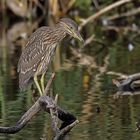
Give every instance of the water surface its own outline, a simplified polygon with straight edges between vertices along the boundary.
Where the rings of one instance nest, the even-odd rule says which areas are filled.
[[[113,96],[115,92],[115,88],[112,83],[112,76],[106,74],[106,72],[102,74],[98,71],[94,69],[88,71],[90,66],[74,66],[65,69],[61,69],[56,72],[56,77],[53,83],[52,90],[53,88],[53,94],[59,93],[59,105],[70,112],[77,116],[80,122],[76,127],[74,127],[68,136],[70,140],[97,140],[95,139],[104,140],[126,140],[124,139],[140,140],[140,133],[135,131],[135,122],[138,121],[140,114],[140,95],[130,96],[122,96],[122,98],[115,100]],[[33,103],[31,92],[29,89],[26,93],[20,93],[18,89],[18,83],[16,82],[18,77],[14,76],[10,73],[11,67],[7,65],[5,68],[5,71],[1,71],[0,106],[1,111],[0,116],[1,126],[9,126],[15,123],[21,116]],[[51,129],[50,122],[50,116],[44,112],[40,112],[25,126],[23,130],[16,134],[0,134],[0,139],[5,140],[21,140],[26,138],[26,140],[37,140],[44,136],[51,138],[53,134]],[[115,48],[110,48],[108,53],[109,57],[109,63],[107,66],[107,71],[111,70],[115,70],[118,72],[124,72],[131,73],[139,71],[139,65],[134,65],[135,61],[130,61],[136,59],[140,59],[140,48],[135,48],[133,52],[128,52],[128,50],[120,47]],[[112,53],[116,53],[115,58],[111,59]],[[137,55],[133,55],[134,52]]]

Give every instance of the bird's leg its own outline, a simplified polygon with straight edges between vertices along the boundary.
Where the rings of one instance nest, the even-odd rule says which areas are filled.
[[[44,72],[41,77],[41,87],[43,94],[45,90],[44,83],[45,72]]]
[[[41,97],[43,94],[40,87],[37,77],[37,74],[35,74],[34,77],[34,81],[39,91]]]

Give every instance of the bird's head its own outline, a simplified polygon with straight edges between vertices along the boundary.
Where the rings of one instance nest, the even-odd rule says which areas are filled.
[[[78,25],[72,20],[68,18],[62,18],[62,20],[61,18],[59,22],[67,34],[68,34],[73,37],[78,39],[79,40],[83,42],[84,41],[79,31],[78,30]]]

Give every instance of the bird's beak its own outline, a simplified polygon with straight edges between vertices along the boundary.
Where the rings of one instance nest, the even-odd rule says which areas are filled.
[[[73,33],[73,37],[78,39],[79,41],[84,42],[84,41],[80,33],[78,32],[80,31],[77,31]]]

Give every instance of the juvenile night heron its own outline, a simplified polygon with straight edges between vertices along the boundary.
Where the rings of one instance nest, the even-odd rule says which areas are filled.
[[[68,18],[63,18],[54,26],[56,27],[47,27],[45,26],[41,27],[34,32],[29,38],[26,45],[25,49],[23,51],[19,60],[18,66],[19,78],[19,86],[21,90],[25,90],[28,85],[33,78],[34,80],[34,81],[39,91],[40,95],[42,95],[44,91],[44,76],[53,57],[57,46],[60,41],[68,34],[73,37],[79,39],[77,40],[83,41],[83,40],[79,32],[78,31],[78,25],[72,20]],[[38,76],[41,75],[40,84],[39,84],[38,80]]]

